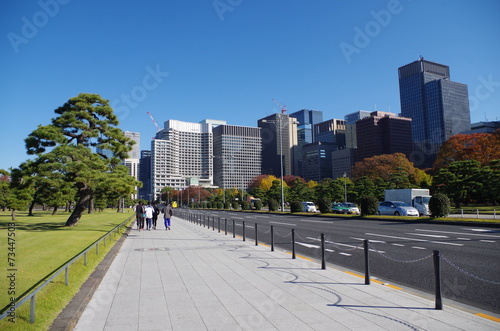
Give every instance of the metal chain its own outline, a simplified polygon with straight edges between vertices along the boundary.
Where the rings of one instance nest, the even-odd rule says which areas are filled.
[[[466,271],[460,267],[456,265],[445,257],[446,256],[441,255],[441,258],[446,262],[461,272],[469,276],[481,281],[497,285],[500,285],[500,282],[488,280],[485,279],[477,276]]]
[[[296,238],[302,241],[307,242],[307,239],[305,239],[302,237],[296,232],[295,233]],[[318,241],[321,239],[317,239]]]
[[[380,254],[382,256],[387,259],[395,262],[406,263],[413,263],[420,262],[429,258],[433,256],[433,254],[417,259],[413,260],[401,260],[393,258],[388,256],[384,253],[380,253],[382,252],[371,245],[373,244],[369,243],[369,246],[376,251],[376,253]]]
[[[274,229],[274,233],[281,237],[285,237],[285,238],[289,236],[291,236],[291,232],[286,235],[283,235],[279,234],[279,232],[275,230]]]

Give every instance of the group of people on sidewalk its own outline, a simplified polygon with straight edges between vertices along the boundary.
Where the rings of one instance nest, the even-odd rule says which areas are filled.
[[[170,231],[170,220],[173,214],[173,209],[170,203],[163,207],[161,211],[156,205],[155,203],[148,202],[147,206],[141,201],[135,206],[136,220],[137,227],[139,231],[144,230],[144,225],[149,232],[151,229],[156,230],[157,224],[157,220],[160,213],[163,214],[165,229]]]

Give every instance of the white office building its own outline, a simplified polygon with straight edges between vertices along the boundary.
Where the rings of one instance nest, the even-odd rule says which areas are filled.
[[[171,187],[177,190],[186,188],[191,185],[213,186],[213,164],[212,160],[213,150],[213,139],[212,130],[213,124],[205,123],[194,123],[175,120],[169,120],[164,123],[164,128],[157,133],[151,144],[151,151],[152,155],[151,164],[151,186],[156,199],[161,193],[161,189],[165,187]]]

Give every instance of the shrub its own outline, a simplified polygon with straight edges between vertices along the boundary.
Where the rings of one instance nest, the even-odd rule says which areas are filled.
[[[254,202],[254,206],[255,210],[261,210],[262,208],[262,201],[258,200]]]
[[[376,197],[372,196],[367,196],[361,199],[361,215],[363,216],[376,214],[378,210],[378,200]]]
[[[330,213],[331,211],[331,200],[327,198],[320,198],[318,201],[318,203],[319,209],[321,213]]]
[[[451,204],[449,198],[445,195],[441,193],[440,193],[433,195],[429,201],[429,207],[431,214],[432,217],[446,217],[451,211]]]
[[[241,209],[244,210],[250,210],[250,205],[248,201],[243,201],[241,205]]]
[[[299,201],[293,201],[291,204],[291,212],[294,213],[298,212],[302,212],[302,203]]]
[[[217,202],[217,209],[223,209],[224,206],[222,202]]]
[[[274,211],[278,210],[279,206],[278,202],[276,200],[272,199],[271,198],[268,202],[269,211]]]
[[[230,209],[231,207],[231,203],[228,201],[227,200],[224,204],[224,209]]]
[[[232,205],[232,209],[239,209],[239,203],[237,201],[233,201],[231,205]]]

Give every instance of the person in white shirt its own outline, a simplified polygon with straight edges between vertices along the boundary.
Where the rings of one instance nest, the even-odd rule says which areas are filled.
[[[154,208],[152,206],[150,202],[148,202],[148,204],[145,208],[146,220],[146,224],[147,230],[151,231],[152,225],[153,216],[154,212]]]

